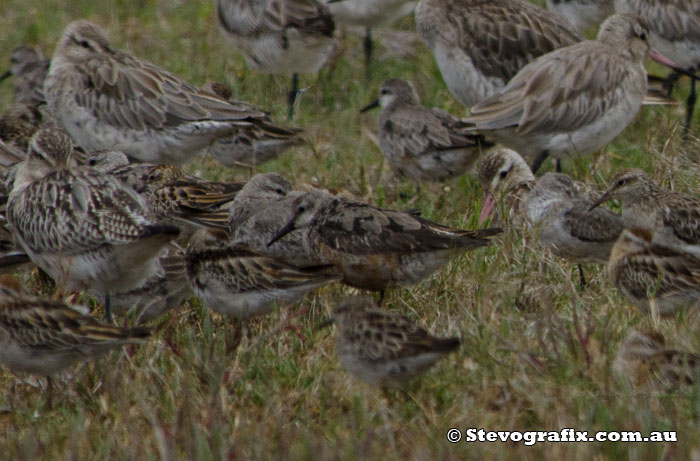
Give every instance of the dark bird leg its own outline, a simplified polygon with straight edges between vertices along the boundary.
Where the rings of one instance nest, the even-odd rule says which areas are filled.
[[[665,79],[663,85],[664,88],[667,92],[667,97],[670,98],[673,89],[680,77],[680,74],[676,72],[671,72]]]
[[[691,78],[691,90],[686,102],[686,115],[684,127],[683,132],[683,137],[687,138],[689,131],[695,104],[696,100],[696,80]]]
[[[298,73],[293,73],[291,83],[291,88],[288,94],[288,120],[292,119],[294,115],[294,106],[298,93]]]
[[[582,288],[586,286],[586,281],[583,270],[582,265],[579,263],[577,266],[579,274],[580,280],[579,279],[580,285],[581,289]]]
[[[537,172],[549,155],[547,151],[543,151],[536,157],[531,166],[531,169],[534,175]]]
[[[557,173],[561,173],[562,172],[561,159],[557,159],[555,168]]]
[[[108,293],[105,296],[104,307],[105,309],[104,320],[109,323],[113,323],[113,319],[111,311],[111,299]]]
[[[365,66],[365,79],[369,82],[371,75],[371,66],[373,50],[373,45],[371,33],[371,29],[367,26],[364,40]]]
[[[381,290],[380,293],[379,300],[378,298],[377,305],[379,307],[381,307],[382,304],[384,299],[386,290]]]

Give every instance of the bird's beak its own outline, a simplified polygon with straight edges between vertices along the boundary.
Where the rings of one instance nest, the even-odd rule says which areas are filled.
[[[12,75],[12,72],[9,70],[0,75],[0,81],[2,81],[6,79]]]
[[[649,53],[649,58],[671,69],[676,72],[687,76],[696,80],[700,79],[700,76],[692,72],[685,69],[680,68],[677,64],[664,56],[659,52],[652,48]]]
[[[289,221],[286,225],[275,234],[272,239],[268,242],[267,247],[269,247],[286,235],[296,229],[294,218]]]
[[[484,197],[484,202],[481,213],[479,217],[478,225],[480,226],[486,221],[493,211],[495,207],[496,203],[494,196],[488,191],[486,191]]]
[[[611,198],[611,190],[608,190],[597,200],[589,207],[588,212],[589,212],[596,208],[607,201]]]
[[[360,110],[360,113],[363,113],[368,111],[377,107],[379,107],[379,100],[377,99],[375,99],[367,105]]]

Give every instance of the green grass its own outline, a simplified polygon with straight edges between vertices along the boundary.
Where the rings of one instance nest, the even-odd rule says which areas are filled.
[[[465,345],[404,392],[383,393],[351,378],[341,369],[333,351],[333,329],[315,329],[349,290],[338,286],[324,288],[298,305],[255,322],[237,350],[232,352],[229,321],[211,314],[194,299],[180,310],[152,323],[157,333],[151,344],[114,353],[77,370],[73,379],[58,385],[50,408],[45,391],[24,383],[6,370],[0,370],[0,407],[12,410],[0,413],[0,457],[4,459],[186,459],[312,458],[459,459],[542,459],[687,459],[700,453],[700,392],[672,395],[631,389],[610,372],[613,353],[630,327],[651,327],[651,321],[626,302],[607,279],[603,267],[587,266],[588,287],[580,290],[573,266],[542,251],[533,238],[507,231],[495,246],[458,258],[423,284],[390,293],[385,308],[406,313],[438,335],[460,335]],[[413,191],[412,184],[394,179],[370,134],[376,131],[376,114],[359,115],[359,109],[373,98],[382,79],[397,76],[414,80],[426,105],[440,106],[458,115],[466,111],[450,97],[429,52],[416,40],[414,56],[376,60],[371,83],[365,83],[360,37],[346,33],[340,53],[319,76],[302,76],[301,86],[307,86],[292,124],[306,129],[310,143],[259,169],[279,172],[296,182],[342,189],[370,203],[399,208],[421,208],[425,216],[449,225],[475,227],[483,193],[474,177],[467,175],[445,184],[424,187],[422,193],[406,201],[399,193]],[[90,18],[105,27],[114,45],[155,62],[198,84],[223,79],[236,87],[237,97],[254,102],[283,122],[288,79],[250,71],[218,31],[213,0],[168,1],[4,0],[0,17],[0,63],[7,63],[12,48],[22,43],[38,44],[49,55],[67,22],[75,18]],[[622,167],[641,166],[667,187],[693,192],[698,188],[698,143],[681,144],[677,128],[684,109],[644,108],[634,124],[601,153],[563,164],[569,174],[602,187],[613,172]],[[451,427],[497,430],[678,430],[676,444],[540,443],[530,448],[515,443],[449,444],[445,432]],[[700,351],[697,319],[688,315],[663,321],[657,326],[673,347]],[[190,165],[191,171],[216,179],[245,180],[251,172],[227,170],[206,159]],[[11,84],[0,84],[0,108],[11,104]],[[411,31],[414,23],[408,18],[397,27]],[[307,309],[309,314],[288,318],[297,309]],[[687,82],[682,83],[678,96],[687,95]]]

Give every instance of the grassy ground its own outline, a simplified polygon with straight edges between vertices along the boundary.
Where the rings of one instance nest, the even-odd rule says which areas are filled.
[[[438,335],[460,335],[464,346],[403,392],[382,393],[345,375],[333,353],[333,329],[315,329],[349,290],[336,286],[324,289],[290,309],[284,309],[253,324],[249,335],[235,352],[229,351],[231,340],[229,322],[204,310],[197,300],[153,323],[155,340],[142,347],[121,351],[77,370],[75,377],[58,386],[50,408],[46,392],[0,369],[0,456],[4,459],[146,459],[353,458],[418,459],[494,458],[645,459],[700,459],[700,392],[671,395],[631,389],[609,370],[614,352],[630,327],[650,327],[652,321],[627,303],[609,282],[602,267],[586,267],[590,284],[583,290],[571,265],[541,251],[534,240],[507,231],[496,246],[460,257],[424,283],[389,294],[385,308],[406,313]],[[428,51],[416,40],[412,55],[378,58],[371,83],[364,82],[360,38],[347,34],[337,58],[318,76],[303,76],[304,93],[292,124],[306,129],[310,143],[259,169],[280,172],[295,181],[346,190],[367,202],[398,208],[419,207],[427,217],[454,226],[475,227],[483,193],[474,177],[467,175],[445,184],[425,187],[419,195],[403,200],[399,192],[413,192],[413,184],[394,179],[375,143],[376,114],[360,115],[358,109],[373,98],[381,80],[397,76],[414,80],[425,102],[461,115],[465,111],[450,96]],[[257,103],[283,121],[287,78],[266,76],[248,69],[218,31],[213,0],[104,0],[4,0],[0,17],[0,63],[7,63],[11,49],[22,43],[38,44],[49,55],[67,22],[87,17],[106,27],[114,45],[151,60],[200,85],[211,79],[231,82],[239,97]],[[564,164],[565,172],[601,187],[618,167],[644,167],[666,186],[685,191],[698,190],[697,144],[682,145],[676,132],[682,109],[646,108],[621,137],[599,154]],[[449,444],[445,434],[451,427],[497,430],[678,430],[678,444],[540,443],[531,448],[515,443]],[[657,325],[673,347],[700,351],[699,323],[692,315],[683,315]],[[224,170],[207,159],[191,164],[191,170],[212,178],[244,180],[251,172]],[[1,84],[0,108],[11,102],[10,84]],[[412,31],[413,20],[404,20],[398,29]],[[679,95],[688,93],[685,81]]]

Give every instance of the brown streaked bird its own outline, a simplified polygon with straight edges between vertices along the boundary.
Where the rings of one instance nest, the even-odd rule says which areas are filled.
[[[295,128],[284,128],[273,125],[268,115],[267,121],[269,129],[264,132],[252,130],[242,130],[236,135],[218,140],[209,147],[208,152],[214,159],[229,167],[240,166],[255,166],[260,165],[276,158],[288,149],[304,142],[303,130]],[[247,103],[232,99],[233,91],[232,86],[219,82],[212,82],[203,87],[236,105],[242,105]],[[271,128],[277,127],[276,131]]]
[[[515,227],[519,227],[526,222],[527,211],[526,206],[526,200],[527,196],[535,185],[536,179],[528,165],[518,153],[510,149],[498,146],[486,152],[479,163],[478,176],[485,193],[484,204],[478,222],[480,226],[497,210],[498,215],[494,221],[493,217],[491,222],[503,223],[511,222]],[[501,216],[501,210],[496,206],[502,203],[505,216]]]
[[[334,264],[343,275],[343,282],[357,288],[383,292],[388,288],[400,285],[411,285],[427,277],[449,261],[450,257],[465,251],[490,244],[493,236],[501,233],[501,229],[464,230],[447,227],[404,212],[384,209],[344,199],[325,190],[314,189],[296,198],[292,204],[294,213],[291,219],[279,229],[268,245],[271,250],[275,242],[296,229],[301,230],[304,247],[308,254],[326,264]]]
[[[340,275],[329,265],[306,267],[297,267],[253,251],[245,244],[230,241],[225,233],[202,229],[195,233],[189,242],[186,255],[187,273],[192,288],[197,296],[213,311],[242,320],[269,313],[276,305],[293,303],[299,300],[310,291],[340,279]]]
[[[236,195],[241,189],[244,184],[236,183],[226,183],[206,180],[185,174],[180,168],[167,165],[158,165],[151,171],[148,179],[150,192],[148,196],[149,208],[156,219],[162,222],[167,222],[189,226],[205,226],[228,230],[229,226],[229,209]]]
[[[180,234],[177,227],[157,224],[147,217],[146,204],[136,193],[113,178],[86,167],[68,169],[73,147],[70,138],[63,132],[44,128],[33,136],[27,158],[16,174],[7,207],[7,219],[14,236],[36,265],[52,277],[60,287],[69,290],[92,289],[104,295],[106,316],[110,317],[109,293],[128,290],[139,285],[154,272],[162,248]]]
[[[458,176],[469,170],[481,153],[482,148],[492,146],[457,118],[446,112],[437,108],[429,109],[421,105],[419,97],[412,83],[401,79],[393,78],[383,81],[379,94],[379,98],[362,109],[362,113],[378,106],[382,108],[378,121],[379,146],[392,169],[398,176],[407,178],[418,184],[427,181],[441,181]]]
[[[613,247],[607,269],[609,277],[624,296],[644,313],[650,313],[654,316],[669,317],[684,307],[695,308],[700,304],[700,258],[674,248],[661,245],[653,242],[653,235],[651,231],[643,229],[625,229]]]
[[[43,84],[49,68],[50,63],[39,49],[35,47],[27,45],[20,45],[13,50],[10,56],[10,69],[0,76],[0,81],[11,76],[15,77],[14,96],[14,102],[17,104],[25,104],[32,107],[36,107],[45,103],[45,99],[43,93]]]
[[[622,204],[622,216],[625,227],[646,229],[654,233],[654,242],[666,246],[676,247],[700,257],[700,199],[694,196],[659,188],[651,179],[647,173],[639,169],[628,169],[620,172],[612,178],[609,189],[590,207],[592,209],[611,199],[618,199]]]
[[[502,88],[524,67],[538,57],[557,49],[575,44],[582,40],[581,36],[573,30],[567,21],[548,11],[525,0],[420,0],[415,10],[416,26],[421,40],[432,52],[448,89],[461,104],[470,107],[485,99],[494,95]]]
[[[15,104],[11,106],[0,115],[0,139],[5,143],[14,147],[22,152],[26,152],[31,137],[39,128],[42,122],[42,115],[36,107],[23,104]]]
[[[88,151],[108,148],[122,151],[131,157],[141,161],[179,165],[194,158],[216,140],[236,134],[240,129],[266,131],[266,112],[251,109],[250,105],[236,106],[213,93],[204,90],[154,64],[112,48],[100,26],[84,20],[77,20],[68,25],[57,45],[44,86],[44,92],[49,109],[78,144]]]
[[[601,24],[604,20],[615,12],[613,0],[546,0],[547,9],[566,19],[573,27],[577,31],[581,34]]]
[[[126,328],[107,325],[62,303],[22,295],[10,288],[0,285],[0,361],[13,371],[49,376],[59,373],[78,363],[91,360],[113,349],[124,345],[141,343],[149,339],[151,333],[145,327]]]
[[[654,331],[641,331],[632,329],[616,353],[613,365],[614,371],[635,386],[650,386],[659,388],[669,391],[677,391],[693,387],[700,377],[700,356],[689,352],[670,349],[666,346],[663,335]]]
[[[633,16],[616,14],[607,19],[601,27],[596,41],[586,41],[562,48],[542,56],[521,69],[502,90],[472,107],[472,115],[464,120],[473,124],[477,131],[505,146],[515,150],[532,162],[532,168],[535,172],[548,156],[557,160],[557,171],[562,158],[588,154],[604,147],[615,138],[633,121],[647,94],[647,74],[643,63],[648,56],[668,66],[674,65],[651,48],[648,41],[649,31],[642,21]]]
[[[637,15],[646,23],[650,31],[650,42],[655,49],[673,61],[681,68],[687,71],[696,72],[700,66],[700,4],[695,0],[615,0],[614,5],[617,12]],[[687,108],[684,123],[684,134],[688,134],[696,100],[696,78],[691,78],[691,90],[686,103]],[[668,79],[668,84],[672,85],[680,76],[678,72],[673,72]]]
[[[457,350],[461,343],[459,337],[441,338],[433,336],[405,315],[374,309],[372,301],[361,297],[347,299],[340,303],[333,314],[333,321],[336,326],[336,353],[344,369],[356,377],[372,385],[384,388],[391,387],[402,387],[410,380],[425,372],[448,354]]]
[[[265,73],[280,73],[292,75],[292,87],[288,94],[288,118],[293,117],[294,105],[298,91],[298,73],[317,73],[336,50],[338,42],[334,35],[335,25],[327,8],[314,0],[217,0],[217,13],[219,24],[225,35],[244,56],[248,65]]]

